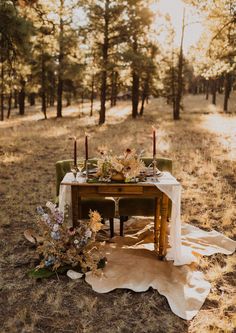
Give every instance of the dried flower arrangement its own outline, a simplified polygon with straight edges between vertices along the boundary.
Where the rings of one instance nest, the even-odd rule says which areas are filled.
[[[37,251],[40,256],[41,260],[40,264],[35,269],[36,272],[41,269],[46,269],[54,272],[66,266],[67,267],[78,268],[82,273],[86,273],[89,270],[96,271],[99,266],[102,267],[105,263],[105,258],[103,258],[101,253],[99,243],[95,241],[96,234],[101,228],[101,217],[99,213],[95,211],[91,212],[88,220],[82,220],[76,228],[68,227],[66,220],[68,216],[67,210],[65,213],[65,217],[53,203],[47,202],[46,206],[49,210],[47,214],[42,207],[38,207],[37,211],[39,215],[38,220],[38,224],[41,235],[41,241],[37,247]]]
[[[141,172],[145,170],[145,166],[142,160],[141,161],[141,156],[137,154],[135,150],[127,148],[125,152],[120,156],[112,156],[109,152],[102,148],[100,151],[101,158],[98,160],[96,177],[101,181],[119,181],[130,182],[135,181],[137,176],[139,176]]]

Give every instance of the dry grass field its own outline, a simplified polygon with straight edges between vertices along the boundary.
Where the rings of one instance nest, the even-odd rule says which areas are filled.
[[[24,229],[34,226],[36,205],[43,205],[49,200],[53,200],[55,195],[55,161],[72,157],[72,143],[68,138],[72,135],[79,137],[78,155],[84,155],[83,144],[85,131],[90,134],[90,156],[97,156],[96,148],[100,145],[106,145],[117,153],[128,147],[146,150],[146,155],[152,151],[151,126],[155,125],[158,130],[158,154],[174,159],[174,174],[183,185],[182,204],[182,220],[206,230],[214,229],[232,238],[235,238],[236,206],[236,123],[235,95],[230,106],[232,112],[228,115],[224,115],[219,108],[213,106],[201,96],[187,96],[184,101],[185,107],[180,121],[173,122],[170,108],[165,105],[164,100],[152,100],[146,108],[144,117],[134,121],[130,117],[130,105],[126,102],[120,102],[118,106],[108,111],[106,124],[100,127],[96,126],[98,116],[89,117],[85,107],[83,111],[77,106],[65,108],[63,119],[55,119],[55,110],[49,110],[49,119],[45,121],[37,108],[28,108],[25,116],[21,118],[13,112],[12,118],[0,124],[0,296],[0,333],[15,333],[70,333],[97,333],[182,333],[233,332],[236,325],[235,267],[235,256],[216,255],[206,258],[202,258],[199,265],[212,285],[211,291],[199,314],[190,322],[180,319],[172,313],[165,298],[152,289],[139,294],[128,290],[116,290],[106,294],[96,294],[84,280],[74,281],[65,276],[38,281],[27,278],[27,271],[34,266],[35,258],[34,248],[23,238]]]

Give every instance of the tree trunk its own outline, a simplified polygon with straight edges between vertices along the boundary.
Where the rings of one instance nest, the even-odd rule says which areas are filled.
[[[57,96],[57,118],[63,117],[62,116],[62,105],[63,87],[63,80],[62,76],[63,74],[63,70],[62,65],[63,67],[64,51],[64,25],[62,17],[64,10],[64,0],[60,0],[60,29],[59,44],[59,48],[58,67],[58,77]]]
[[[3,59],[1,59],[1,88],[0,101],[1,117],[1,121],[5,120],[4,119],[4,72]]]
[[[102,83],[101,84],[101,94],[100,98],[101,104],[99,119],[99,125],[105,123],[106,104],[107,86],[107,72],[108,58],[109,40],[108,36],[109,18],[109,8],[110,0],[106,0],[105,5],[105,11],[104,18],[105,22],[104,29],[104,40],[102,48],[103,60],[103,68],[101,78]]]
[[[101,106],[99,120],[99,125],[105,123],[105,118],[106,106],[105,108],[106,100],[106,92],[107,84],[106,86],[107,78],[107,73],[108,72],[104,71],[102,73],[102,77],[101,94]]]
[[[134,60],[133,64],[132,65],[132,118],[134,119],[137,117],[138,113],[139,95],[139,89],[140,77],[139,79],[137,64],[136,65],[137,60]],[[134,35],[133,50],[134,55],[137,54],[138,48],[137,37],[135,36]]]
[[[149,88],[149,84],[150,76],[151,75],[147,74],[147,77],[145,81],[142,94],[141,105],[140,111],[139,115],[143,117],[144,109],[145,100],[147,100]]]
[[[229,73],[228,72],[225,76],[224,87],[224,111],[227,112],[228,112],[228,101],[230,96],[231,84],[231,78]]]
[[[111,92],[111,96],[110,103],[111,107],[115,106],[117,101],[117,86],[118,72],[116,71],[112,71],[112,75]]]
[[[57,118],[63,117],[62,116],[62,102],[63,86],[63,82],[61,78],[59,76],[58,80],[57,95]]]
[[[225,78],[221,77],[217,80],[218,85],[217,83],[217,90],[219,94],[222,94],[223,92],[224,83],[224,79]]]
[[[144,105],[146,97],[145,93],[143,91],[141,102],[141,106],[139,114],[141,116],[143,116],[144,109]]]
[[[176,90],[175,92],[175,74],[174,57],[174,50],[172,47],[172,57],[171,74],[171,98],[173,110],[173,115],[175,111]],[[169,99],[167,99],[168,103],[166,104],[169,104]]]
[[[112,71],[111,78],[111,88],[110,103],[110,107],[113,107],[114,106],[113,102],[114,90],[114,80],[115,82],[114,77],[114,71]]]
[[[139,95],[139,81],[140,83],[139,75],[134,71],[133,70],[133,74],[132,91],[132,118],[135,119],[137,117],[138,113]]]
[[[84,91],[82,91],[81,94],[81,108],[83,112],[84,102]]]
[[[216,105],[216,96],[217,88],[216,79],[212,79],[211,84],[212,101],[212,104]]]
[[[209,96],[209,80],[207,80],[206,83],[206,100],[208,100]]]
[[[119,72],[115,71],[115,80],[114,89],[113,102],[113,106],[116,106],[117,102],[118,86],[118,73]]]
[[[30,106],[34,106],[35,104],[35,93],[30,93],[29,98],[29,100]]]
[[[55,76],[53,72],[51,78],[50,82],[50,86],[49,99],[49,103],[51,107],[53,107],[55,102],[55,95],[56,87]]]
[[[182,28],[181,41],[179,55],[178,72],[177,91],[176,96],[175,107],[173,117],[174,120],[179,120],[180,118],[180,112],[181,102],[183,90],[183,82],[182,78],[183,70],[183,45],[185,26],[185,8],[183,12]]]
[[[12,92],[10,92],[8,99],[8,108],[7,117],[9,120],[11,111],[12,105]]]
[[[24,115],[25,113],[25,89],[26,81],[22,79],[21,82],[21,87],[19,93],[19,115]]]
[[[15,88],[14,90],[14,108],[17,108],[18,106],[18,92]]]
[[[95,78],[94,77],[94,73],[92,76],[91,88],[90,101],[90,116],[94,115],[93,114],[93,110],[94,94],[94,82]]]
[[[45,59],[44,54],[42,49],[41,60],[41,89],[42,91],[41,96],[42,100],[41,103],[41,111],[43,112],[45,120],[46,118],[47,120],[47,115],[46,110],[47,112],[46,94],[45,88],[46,84],[45,67]]]

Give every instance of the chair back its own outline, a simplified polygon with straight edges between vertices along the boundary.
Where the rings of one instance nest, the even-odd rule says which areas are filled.
[[[171,159],[165,158],[157,158],[157,168],[161,171],[165,171],[172,172],[172,164],[173,164]],[[142,159],[146,167],[147,167],[152,163],[153,159],[154,158],[147,157],[143,157]]]
[[[63,179],[66,174],[66,173],[70,172],[73,161],[72,159],[67,159],[69,160],[65,160],[57,161],[55,165],[56,169],[56,193],[57,197],[59,195],[60,183],[61,183]],[[88,160],[90,164],[90,165],[95,164],[97,164],[97,159],[90,159]]]

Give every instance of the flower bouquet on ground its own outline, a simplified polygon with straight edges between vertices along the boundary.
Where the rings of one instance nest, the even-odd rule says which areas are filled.
[[[137,154],[135,150],[128,149],[120,156],[114,156],[110,154],[105,150],[100,150],[101,158],[98,160],[96,177],[99,181],[112,182],[110,181],[125,182],[134,182],[138,181],[138,178],[143,170],[145,170],[145,166],[142,160],[141,161],[141,156]]]
[[[88,271],[94,271],[105,266],[105,258],[102,256],[99,243],[95,241],[96,234],[101,228],[101,217],[99,213],[95,211],[91,212],[88,220],[81,221],[76,228],[68,227],[66,220],[68,217],[67,210],[64,216],[54,204],[49,201],[46,205],[49,212],[45,212],[42,207],[38,207],[37,211],[39,215],[37,223],[39,228],[40,243],[36,243],[40,261],[39,265],[34,269],[29,272],[30,276],[38,278],[47,277],[57,273],[64,273],[71,268],[82,273],[86,273]]]

